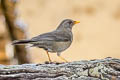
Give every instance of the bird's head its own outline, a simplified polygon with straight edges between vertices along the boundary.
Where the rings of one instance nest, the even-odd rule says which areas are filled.
[[[57,29],[70,29],[71,30],[74,25],[80,23],[80,21],[75,21],[70,19],[66,19],[64,20],[60,23],[60,24]]]

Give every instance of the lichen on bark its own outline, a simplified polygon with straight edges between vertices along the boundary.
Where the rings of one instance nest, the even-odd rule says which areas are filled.
[[[18,80],[120,80],[120,59],[110,58],[107,58],[103,59],[99,59],[87,61],[87,60],[80,61],[76,61],[67,63],[62,63],[58,64],[58,63],[41,64],[30,64],[14,65],[10,65],[6,66],[4,65],[0,65],[0,80]]]

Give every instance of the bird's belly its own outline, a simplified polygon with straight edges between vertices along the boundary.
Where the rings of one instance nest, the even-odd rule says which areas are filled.
[[[72,42],[68,41],[66,42],[57,42],[53,43],[52,50],[54,52],[61,52],[65,50],[69,47],[70,47],[71,43]]]
[[[49,42],[49,45],[47,42],[43,44],[42,43],[38,44],[37,43],[37,47],[42,48],[45,50],[47,50],[49,52],[53,52],[53,53],[57,52],[61,52],[65,50],[70,47],[71,43],[71,41],[67,41],[65,42]],[[46,45],[46,43],[47,43],[47,44]]]

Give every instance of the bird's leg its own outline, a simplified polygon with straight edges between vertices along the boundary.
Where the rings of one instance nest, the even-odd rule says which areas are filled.
[[[68,62],[66,59],[60,56],[60,53],[57,53],[57,56],[66,62]]]
[[[68,62],[66,59],[60,56],[57,57],[59,57],[66,62]]]
[[[51,58],[50,60],[50,56],[48,52],[49,51],[45,51],[47,52],[48,59],[49,57],[49,62],[52,62]]]

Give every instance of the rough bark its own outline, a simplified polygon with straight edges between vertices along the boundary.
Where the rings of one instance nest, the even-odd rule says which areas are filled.
[[[1,0],[1,5],[3,14],[5,18],[6,26],[6,28],[10,37],[10,38],[13,42],[13,40],[23,39],[24,38],[25,40],[26,34],[25,36],[25,32],[22,26],[22,29],[21,26],[16,24],[17,16],[15,7],[16,5],[16,1],[18,0]],[[27,57],[27,52],[25,48],[25,46],[15,46],[14,50],[15,54],[14,53],[14,58],[16,58],[18,62],[18,64],[29,63],[29,61]]]
[[[106,59],[96,60],[91,60],[89,61],[85,60],[72,62],[66,63],[53,63],[39,64],[29,64],[15,65],[11,65],[7,66],[3,65],[0,65],[0,80],[120,80],[120,59],[110,58],[104,58]]]

